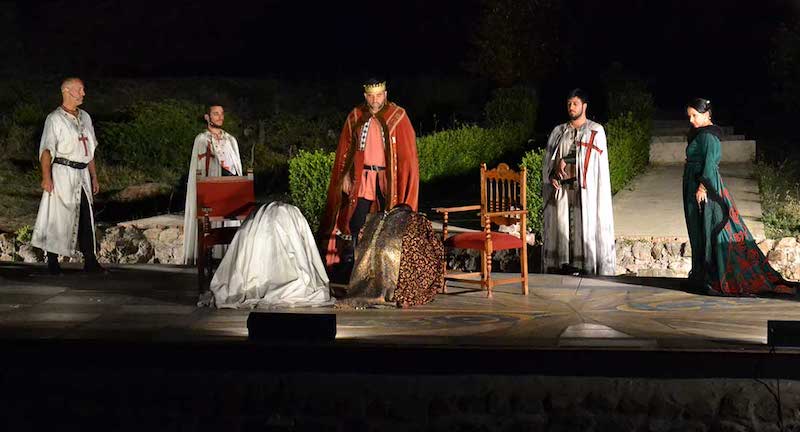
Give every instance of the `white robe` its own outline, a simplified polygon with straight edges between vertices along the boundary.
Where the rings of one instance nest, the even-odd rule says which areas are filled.
[[[88,168],[78,169],[59,164],[52,164],[51,169],[53,185],[53,193],[43,192],[32,237],[32,245],[45,251],[64,256],[72,256],[77,249],[77,239],[80,211],[81,191],[85,192],[89,205],[90,219],[92,226],[92,238],[94,239],[94,223],[92,205],[92,193],[91,180]],[[93,160],[97,141],[89,114],[80,109],[77,118],[59,107],[47,116],[39,148],[39,159],[45,150],[49,150],[53,160],[57,157],[81,163],[87,163]],[[81,136],[86,136],[85,146],[80,140]]]
[[[184,264],[194,265],[197,257],[197,226],[196,183],[197,169],[201,170],[200,177],[207,177],[220,176],[222,172],[219,158],[215,157],[217,153],[222,153],[229,162],[225,164],[234,175],[243,175],[241,160],[237,139],[223,130],[221,140],[213,140],[212,135],[208,130],[197,135],[194,142],[188,176],[184,218]],[[205,153],[211,143],[211,150],[214,154],[209,163],[207,174],[205,167]],[[239,226],[238,221],[225,221],[225,226]],[[215,253],[221,256],[215,246]]]
[[[567,264],[580,268],[587,274],[614,275],[616,258],[614,239],[614,228],[606,135],[601,124],[589,120],[577,130],[577,141],[585,145],[576,145],[576,157],[577,185],[580,193],[580,208],[576,210],[575,238],[570,239],[569,214],[568,197],[563,188],[557,191],[550,183],[550,174],[555,170],[558,159],[562,157],[560,144],[564,134],[575,130],[567,123],[555,127],[549,137],[542,172],[542,189],[544,205],[543,214],[544,218],[542,262],[544,271]],[[586,144],[591,140],[592,130],[595,135],[587,168],[583,168],[588,150]],[[570,247],[574,248],[572,253],[579,258],[578,262],[570,263]]]
[[[261,306],[286,306],[290,307],[330,305],[334,303],[329,292],[329,281],[309,225],[297,207],[284,203],[274,202],[263,206],[240,227],[212,279],[210,286],[216,306],[220,308],[256,307]]]

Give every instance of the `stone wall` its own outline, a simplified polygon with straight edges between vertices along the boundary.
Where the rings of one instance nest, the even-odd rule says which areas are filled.
[[[98,258],[100,262],[125,264],[146,263],[179,264],[183,262],[183,227],[163,226],[140,227],[119,225],[98,230]],[[652,277],[686,277],[691,267],[691,248],[687,240],[675,238],[627,239],[618,238],[616,242],[617,264],[617,274],[622,274]],[[775,240],[765,239],[757,245],[768,258],[772,266],[790,280],[800,280],[800,241],[793,236]],[[41,251],[27,244],[18,244],[13,234],[0,234],[0,261],[40,262],[44,259]],[[478,271],[480,264],[480,254],[474,251],[455,249],[448,252],[448,263],[450,267],[468,271]],[[515,251],[498,251],[493,258],[493,271],[506,272],[519,272],[519,257]],[[532,245],[529,249],[529,268],[531,272],[539,272],[540,248]],[[61,258],[66,261],[74,260],[81,261],[77,258]]]
[[[797,381],[781,380],[779,398],[772,396],[777,390],[775,380],[733,379],[664,379],[450,374],[445,376],[407,375],[242,372],[231,369],[207,371],[179,370],[133,370],[117,371],[100,368],[90,371],[72,369],[27,371],[10,369],[0,370],[0,381],[5,383],[0,399],[8,414],[0,421],[9,430],[45,430],[54,425],[60,430],[85,430],[81,426],[102,425],[109,430],[256,431],[699,431],[762,431],[797,430],[800,425],[800,386]]]
[[[105,263],[131,264],[144,263],[179,264],[183,263],[183,231],[181,227],[158,226],[148,227],[123,226],[119,225],[106,228],[98,228],[96,232],[98,240],[98,261]],[[44,257],[40,250],[27,244],[18,244],[13,234],[0,234],[0,261],[41,262]],[[61,262],[79,262],[83,260],[78,252],[77,257],[60,257]]]
[[[648,277],[686,277],[691,268],[692,249],[689,243],[686,239],[671,238],[627,239],[619,237],[616,241],[617,267],[617,274]],[[766,239],[758,243],[758,247],[768,258],[771,265],[788,280],[800,280],[800,242],[798,238],[788,237],[776,240]],[[480,266],[480,254],[476,251],[453,249],[448,252],[448,267],[466,271],[478,271]],[[516,251],[499,251],[494,254],[492,267],[493,271],[508,272],[519,272],[519,257]],[[531,272],[540,272],[540,246],[529,246],[529,268]]]

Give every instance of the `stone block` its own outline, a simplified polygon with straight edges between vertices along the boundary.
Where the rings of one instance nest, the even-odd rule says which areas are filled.
[[[771,239],[765,239],[758,243],[758,246],[762,253],[766,256],[768,255],[770,251],[774,248],[775,244],[775,241]]]
[[[162,231],[160,228],[151,228],[144,230],[143,235],[149,240],[147,241],[154,242],[159,241],[159,237]]]
[[[162,230],[158,238],[163,243],[173,244],[177,242],[181,234],[182,229],[174,228],[169,228]]]
[[[781,272],[784,278],[795,281],[800,280],[800,264],[794,263],[783,268]]]
[[[724,395],[720,401],[719,412],[719,418],[725,420],[729,420],[738,422],[743,421],[750,421],[753,406],[753,402],[750,398],[746,396],[744,391],[740,390],[734,390]]]
[[[652,247],[651,252],[652,257],[657,261],[662,259],[662,257],[666,254],[666,250],[665,246],[663,242],[655,242]]]
[[[9,233],[2,233],[0,236],[0,255],[11,255],[13,256],[16,252],[16,239],[14,235]]]
[[[682,244],[681,255],[681,256],[686,257],[691,257],[692,255],[692,251],[690,242],[686,242]]]
[[[670,241],[665,244],[665,246],[668,256],[675,258],[682,256],[682,243],[675,241]]]
[[[151,243],[145,236],[141,230],[131,226],[125,227],[116,226],[107,229],[105,235],[101,241],[98,258],[101,262],[112,263],[132,264],[139,263],[147,263],[152,261],[154,257],[153,247]]]
[[[634,257],[639,262],[647,262],[652,261],[652,243],[642,241],[638,241],[633,244],[632,249],[632,253]]]
[[[768,261],[776,268],[782,267],[785,260],[785,254],[783,249],[778,249],[776,248],[769,252],[767,256]]]
[[[674,271],[677,275],[686,276],[691,269],[691,260],[688,258],[680,258],[680,259],[672,261],[671,260],[668,266],[668,269]]]
[[[617,261],[621,261],[624,257],[632,256],[632,244],[628,242],[624,241],[617,241],[615,247],[616,251],[616,255]]]
[[[779,239],[775,248],[793,248],[798,245],[797,244],[797,239],[794,237],[786,237]]]
[[[44,254],[42,250],[34,247],[29,244],[24,244],[19,247],[17,254],[21,257],[23,262],[28,263],[34,263],[43,262]]]

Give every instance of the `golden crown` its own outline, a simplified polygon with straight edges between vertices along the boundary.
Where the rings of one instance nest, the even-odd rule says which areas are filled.
[[[382,92],[386,90],[386,81],[385,81],[373,84],[364,84],[363,86],[365,93],[373,94],[374,93],[378,93]]]

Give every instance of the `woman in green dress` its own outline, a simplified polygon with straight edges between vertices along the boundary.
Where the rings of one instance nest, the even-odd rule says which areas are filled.
[[[713,294],[743,296],[773,293],[780,294],[796,294],[795,284],[784,280],[779,273],[772,268],[758,247],[735,206],[733,198],[723,182],[719,172],[721,149],[720,143],[721,129],[711,122],[711,101],[697,97],[687,105],[687,114],[692,127],[688,135],[688,145],[686,149],[686,162],[683,177],[683,195],[684,211],[692,252],[692,269],[688,277],[694,287]]]

